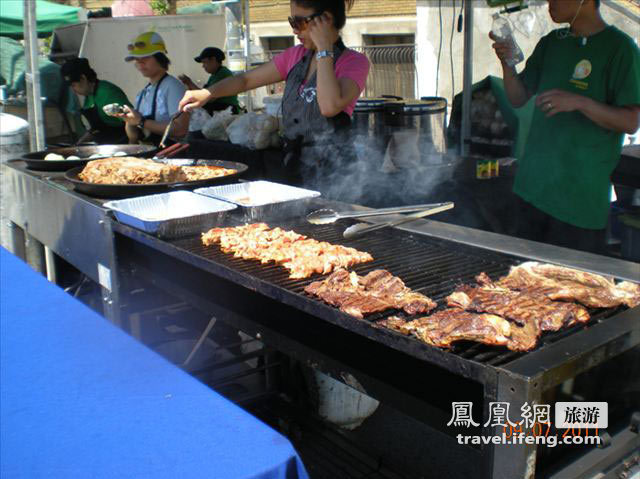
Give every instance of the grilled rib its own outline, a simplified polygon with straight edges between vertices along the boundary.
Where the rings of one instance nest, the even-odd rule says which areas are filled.
[[[640,285],[628,282],[623,282],[616,285],[612,279],[599,275],[559,266],[534,262],[527,262],[518,266],[512,267],[508,275],[499,280],[496,284],[509,289],[532,293],[538,293],[546,295],[549,299],[565,301],[576,301],[586,306],[596,308],[610,308],[625,305],[629,307],[634,307],[640,304]]]
[[[474,341],[490,345],[508,346],[512,332],[512,325],[506,320],[496,315],[471,313],[457,308],[450,308],[433,314],[429,316],[417,319],[401,324],[401,319],[393,317],[380,321],[377,324],[400,332],[404,334],[410,334],[428,344],[440,347],[449,348],[454,342],[464,340]]]
[[[478,313],[489,313],[499,315],[516,323],[520,326],[537,327],[544,331],[556,331],[565,326],[570,326],[579,322],[587,322],[590,318],[588,311],[583,307],[574,303],[552,301],[544,295],[537,293],[514,291],[490,283],[476,287],[468,286],[463,286],[447,297],[447,304],[452,307],[456,307]]]
[[[362,277],[353,272],[349,272],[340,268],[324,280],[311,283],[305,288],[305,292],[318,297],[330,305],[335,306],[346,313],[358,318],[362,318],[366,315],[390,309],[401,309],[409,314],[426,313],[437,306],[435,302],[429,298],[406,287],[402,280],[385,270],[375,270]]]

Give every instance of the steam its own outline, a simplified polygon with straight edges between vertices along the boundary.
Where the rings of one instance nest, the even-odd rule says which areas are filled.
[[[316,145],[303,149],[302,159],[303,165],[302,169],[303,183],[321,191],[324,197],[345,202],[374,207],[393,206],[424,202],[431,197],[437,186],[450,179],[455,162],[434,145],[430,136],[414,129],[398,130],[389,138],[373,138],[351,131],[337,139],[335,134],[326,134],[316,139]],[[318,161],[326,163],[327,167],[317,168]]]

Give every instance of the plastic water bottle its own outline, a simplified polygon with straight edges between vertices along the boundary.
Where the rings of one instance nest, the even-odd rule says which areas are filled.
[[[507,65],[513,67],[524,60],[524,55],[522,51],[515,41],[510,23],[507,19],[502,17],[496,12],[493,16],[492,31],[494,37],[500,41],[508,44],[510,48],[511,53],[510,57],[506,60]]]

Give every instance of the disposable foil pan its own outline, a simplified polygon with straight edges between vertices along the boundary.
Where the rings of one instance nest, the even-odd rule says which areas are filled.
[[[167,193],[157,194],[107,202],[104,206],[113,210],[118,221],[162,238],[175,238],[199,233],[219,224],[224,218],[228,211],[235,209],[237,205],[185,191],[176,191]]]
[[[311,199],[320,196],[320,192],[267,181],[256,181],[216,186],[194,189],[195,193],[222,200],[238,205],[245,221],[262,221],[287,218],[305,214]]]

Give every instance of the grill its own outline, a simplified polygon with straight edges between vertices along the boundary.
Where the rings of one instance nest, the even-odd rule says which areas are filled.
[[[374,232],[360,239],[346,240],[341,235],[346,225],[333,225],[314,226],[298,222],[289,222],[276,225],[286,229],[291,229],[319,240],[352,247],[372,254],[374,261],[350,268],[362,276],[375,269],[386,269],[403,280],[408,287],[430,297],[439,303],[438,310],[446,307],[443,300],[460,284],[473,282],[476,275],[483,272],[495,279],[507,273],[510,267],[527,260],[518,257],[481,250],[470,246],[412,234],[397,230]],[[264,265],[258,262],[234,258],[231,254],[223,253],[217,246],[209,247],[203,246],[198,236],[174,241],[174,246],[242,274],[251,276],[295,295],[289,298],[291,305],[304,309],[319,317],[347,327],[364,324],[370,326],[370,338],[423,359],[433,348],[412,337],[375,326],[376,321],[395,314],[407,318],[404,314],[391,310],[371,315],[362,320],[352,317],[305,294],[303,290],[310,283],[318,279],[317,275],[309,279],[293,280],[288,278],[288,272],[283,268],[274,264]],[[490,346],[472,342],[460,342],[446,352],[465,360],[496,367],[506,365],[528,353],[513,352],[503,347]],[[592,320],[586,325],[579,325],[553,333],[545,333],[539,343],[538,350],[563,339],[592,324],[613,318],[619,310],[590,310]],[[399,347],[401,343],[414,345],[409,349]]]
[[[525,403],[544,403],[542,394],[559,384],[640,345],[639,308],[627,309],[591,310],[591,322],[554,333],[543,333],[536,350],[524,353],[472,342],[460,342],[448,351],[428,345],[414,338],[375,325],[377,321],[399,311],[390,311],[357,319],[304,293],[304,287],[322,276],[299,280],[289,279],[287,270],[279,266],[234,258],[215,247],[203,247],[199,236],[163,241],[124,225],[114,223],[121,264],[158,287],[229,323],[293,358],[344,381],[344,372],[354,375],[370,395],[423,425],[420,434],[430,434],[439,451],[435,456],[444,458],[455,449],[461,458],[455,466],[432,457],[420,470],[441,471],[440,477],[534,478],[537,445],[483,446],[458,445],[456,433],[502,435],[502,427],[484,425],[492,402],[507,402],[513,405],[511,419],[517,421],[519,408]],[[501,253],[468,244],[401,230],[382,230],[354,240],[343,240],[342,233],[348,222],[316,227],[299,220],[269,223],[324,241],[353,247],[371,253],[375,261],[351,268],[361,275],[382,267],[401,278],[407,286],[440,302],[460,284],[473,282],[476,275],[484,272],[494,279],[506,274],[511,266],[527,261],[527,257]],[[475,405],[474,417],[481,425],[471,430],[448,427],[452,401],[470,401]],[[557,455],[550,459],[545,453],[543,473],[565,459]],[[226,226],[237,226],[232,215]],[[373,453],[385,456],[385,450]]]

